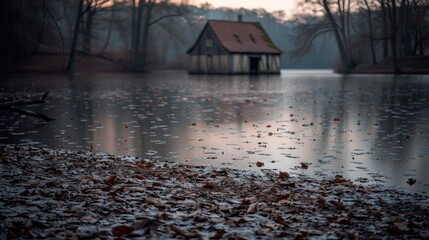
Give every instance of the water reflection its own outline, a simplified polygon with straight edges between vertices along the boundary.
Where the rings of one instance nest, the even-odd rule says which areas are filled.
[[[340,174],[353,179],[363,178],[405,188],[410,191],[429,191],[429,178],[423,170],[429,169],[428,139],[429,135],[429,76],[341,76],[328,73],[320,74],[284,73],[280,76],[190,76],[183,72],[157,72],[149,74],[76,75],[72,78],[54,75],[15,75],[10,81],[1,83],[2,97],[13,94],[22,96],[51,90],[48,104],[36,107],[40,111],[57,119],[47,124],[31,118],[0,112],[0,142],[5,143],[36,144],[53,148],[90,149],[123,155],[142,156],[146,158],[159,158],[199,165],[204,164],[225,165],[236,168],[254,168],[257,161],[264,162],[265,167],[281,169],[297,174],[306,174],[321,177]],[[417,184],[410,186],[406,185],[407,178],[417,178]],[[299,169],[300,161],[311,164],[308,170]]]

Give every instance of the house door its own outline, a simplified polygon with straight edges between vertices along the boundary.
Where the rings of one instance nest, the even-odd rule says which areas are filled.
[[[250,57],[250,73],[253,74],[258,74],[259,72],[259,62],[260,58],[258,57]]]

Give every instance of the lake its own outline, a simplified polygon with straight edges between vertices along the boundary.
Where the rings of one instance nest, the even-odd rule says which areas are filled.
[[[179,71],[169,71],[144,74],[76,74],[72,77],[49,74],[14,75],[7,81],[0,82],[0,98],[6,98],[13,95],[23,97],[38,96],[49,89],[50,93],[45,104],[25,107],[49,115],[57,120],[46,123],[38,119],[0,111],[0,143],[11,143],[77,150],[87,149],[119,155],[158,159],[196,165],[212,165],[243,169],[259,170],[255,163],[263,163],[263,168],[275,169],[290,172],[292,176],[303,175],[319,178],[331,178],[338,174],[364,184],[381,184],[398,187],[410,192],[429,192],[429,76],[415,75],[357,75],[343,76],[324,71],[283,71],[281,75],[260,76],[192,75]],[[415,185],[406,184],[409,178],[418,179]],[[308,164],[308,169],[301,169],[301,162]]]

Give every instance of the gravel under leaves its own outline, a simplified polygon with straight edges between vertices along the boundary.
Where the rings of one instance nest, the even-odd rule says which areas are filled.
[[[0,145],[0,239],[29,238],[73,239],[115,238],[122,239],[144,238],[159,239],[175,238],[218,239],[265,239],[286,238],[290,239],[323,238],[334,239],[341,238],[358,239],[401,238],[429,238],[429,200],[427,195],[409,194],[395,190],[372,186],[361,186],[339,176],[329,180],[290,177],[289,173],[270,170],[248,171],[221,168],[181,165],[174,163],[82,151],[57,150],[11,145]]]

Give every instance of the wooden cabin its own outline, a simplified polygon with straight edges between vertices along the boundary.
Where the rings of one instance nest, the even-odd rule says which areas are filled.
[[[276,47],[259,22],[226,21],[214,20],[209,20],[200,34],[194,45],[186,52],[190,55],[189,68],[189,73],[198,74],[279,74],[281,66],[280,61],[281,50]]]

